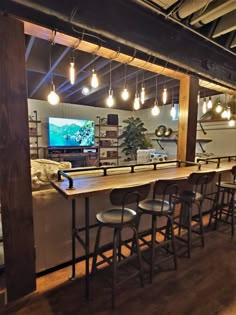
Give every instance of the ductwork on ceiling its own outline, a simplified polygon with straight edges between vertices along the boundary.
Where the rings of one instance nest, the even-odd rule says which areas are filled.
[[[218,0],[220,1],[215,1],[210,5],[208,7],[204,12],[196,12],[191,19],[190,24],[194,26],[195,27],[201,27],[201,26],[209,23],[219,18],[236,9],[236,1],[234,0],[227,0],[229,1],[222,0]]]
[[[200,0],[202,1],[196,0],[187,0],[185,1],[184,1],[173,15],[175,17],[176,17],[181,20],[189,16],[197,11],[202,10],[200,9],[204,9],[214,0]]]
[[[233,11],[225,15],[219,20],[212,36],[212,38],[216,38],[223,35],[236,30],[236,10]],[[236,4],[236,1],[235,2]]]

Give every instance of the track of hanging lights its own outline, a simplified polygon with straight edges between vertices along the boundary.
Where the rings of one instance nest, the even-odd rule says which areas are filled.
[[[55,89],[55,85],[53,81],[52,64],[51,60],[52,58],[52,48],[54,44],[55,33],[53,33],[53,38],[50,45],[50,49],[49,60],[50,66],[51,84],[51,90],[47,98],[48,102],[52,105],[56,105],[59,104],[60,100],[60,98],[58,94],[57,94]]]

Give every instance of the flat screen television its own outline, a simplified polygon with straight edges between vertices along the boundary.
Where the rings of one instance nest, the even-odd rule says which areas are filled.
[[[58,118],[53,117],[49,117],[48,143],[50,147],[90,147],[94,146],[95,136],[94,121],[90,120],[80,119]]]

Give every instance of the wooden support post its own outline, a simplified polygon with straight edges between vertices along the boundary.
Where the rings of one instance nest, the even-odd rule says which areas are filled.
[[[180,82],[179,110],[178,135],[178,141],[177,158],[181,160],[194,161],[195,159],[196,136],[197,120],[197,109],[198,111],[197,97],[199,86],[199,80],[195,77],[191,77],[186,75],[185,78],[181,79]]]
[[[33,222],[32,198],[30,170],[29,136],[28,125],[28,116],[26,82],[25,49],[25,43],[23,23],[6,16],[0,16],[0,38],[1,42],[0,49],[0,129],[0,196],[2,216],[5,268],[7,295],[8,301],[12,301],[29,293],[36,289]]]

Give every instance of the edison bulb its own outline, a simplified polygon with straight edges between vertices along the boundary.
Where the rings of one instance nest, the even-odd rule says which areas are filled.
[[[163,104],[166,104],[167,100],[167,90],[165,87],[163,90]]]
[[[55,91],[51,91],[48,96],[48,102],[52,105],[57,105],[60,101],[60,99],[58,95]]]
[[[98,80],[97,75],[94,69],[93,68],[92,73],[91,85],[93,88],[97,88],[98,86]]]
[[[140,97],[141,101],[141,104],[144,104],[145,100],[145,90],[144,86],[142,86],[141,91]]]
[[[129,96],[129,93],[127,89],[128,88],[124,88],[121,95],[123,100],[125,101],[128,100]]]
[[[114,104],[113,91],[111,90],[109,90],[109,93],[107,98],[106,103],[108,107],[112,107]]]
[[[134,110],[139,110],[140,108],[140,100],[138,95],[136,94],[134,101]]]

